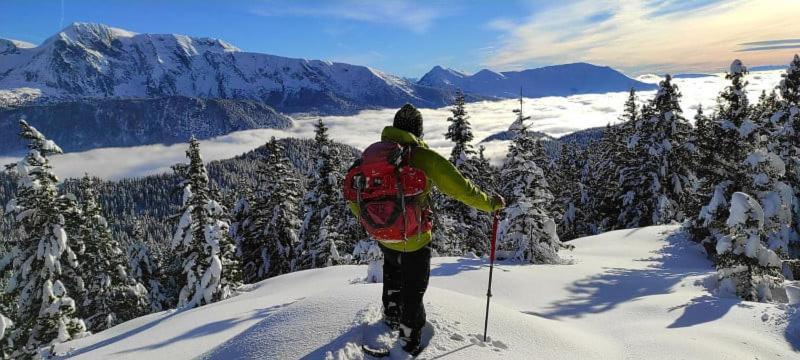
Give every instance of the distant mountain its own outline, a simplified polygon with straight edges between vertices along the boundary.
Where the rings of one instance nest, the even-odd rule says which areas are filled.
[[[749,72],[750,71],[763,71],[782,70],[786,70],[788,66],[786,65],[765,65],[763,66],[758,66],[748,67]]]
[[[686,73],[684,74],[678,74],[672,75],[672,78],[678,78],[676,79],[685,78],[695,78],[710,77],[714,77],[716,76],[712,74],[694,73]]]
[[[519,71],[495,72],[485,69],[471,75],[437,66],[423,76],[417,84],[430,87],[454,90],[461,89],[466,93],[497,98],[512,98],[520,96],[520,90],[525,97],[564,96],[587,93],[598,93],[626,91],[632,88],[639,90],[651,90],[656,88],[656,84],[649,84],[632,79],[609,67],[603,67],[585,63],[573,63]]]
[[[561,136],[557,140],[561,143],[573,142],[581,148],[585,149],[591,141],[600,141],[606,128],[607,127],[595,127],[581,130]],[[616,124],[611,126],[617,126]]]
[[[496,141],[503,141],[514,140],[516,137],[516,132],[510,130],[506,130],[488,136],[479,142],[482,143]],[[530,135],[534,137],[541,140],[554,140],[556,139],[546,133],[535,131],[529,131]]]
[[[293,123],[290,118],[257,101],[247,100],[205,99],[174,96],[150,99],[84,99],[36,105],[27,105],[6,109],[0,108],[0,140],[0,154],[20,153],[25,150],[25,143],[16,135],[19,131],[18,119],[23,118],[56,142],[66,151],[79,151],[102,147],[121,147],[148,144],[185,142],[192,136],[203,139],[226,134],[235,131],[259,128],[290,128]]]
[[[425,107],[439,107],[451,102],[448,92],[418,84],[368,67],[340,63],[289,58],[264,54],[245,52],[222,40],[171,34],[139,34],[99,24],[75,23],[36,46],[12,40],[0,40],[0,90],[27,88],[38,89],[38,102],[85,98],[152,98],[174,96],[247,100],[258,101],[284,112],[345,113],[367,108],[396,107],[408,102]],[[5,104],[0,96],[0,105]]]

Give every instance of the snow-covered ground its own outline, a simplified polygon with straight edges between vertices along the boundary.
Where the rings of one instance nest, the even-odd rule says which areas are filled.
[[[87,172],[91,175],[112,179],[168,172],[173,164],[184,161],[186,144],[152,145],[123,148],[105,148],[57,156],[52,159],[57,174],[62,177],[79,177]],[[531,129],[558,137],[575,131],[617,122],[628,92],[525,99],[524,112],[532,116]],[[294,128],[284,130],[262,129],[237,132],[200,142],[203,155],[207,161],[229,158],[263,145],[272,136],[313,138],[314,125],[319,117],[297,116]],[[328,125],[333,139],[362,149],[377,140],[382,128],[391,124],[396,109],[366,110],[351,116],[327,116],[323,118]],[[466,106],[474,132],[476,143],[491,135],[508,129],[515,116],[511,111],[520,105],[517,100],[471,102]],[[708,114],[714,106],[717,95],[728,83],[723,74],[715,74],[706,77],[674,79],[683,95],[681,103],[686,117],[692,121],[698,104],[703,104]],[[448,125],[449,107],[435,109],[422,109],[425,125],[426,139],[431,147],[444,154],[449,154],[452,144],[444,138]],[[762,90],[770,91],[778,84],[782,70],[754,72],[747,76],[749,97],[754,103]],[[497,163],[505,157],[508,141],[486,142],[486,154]],[[661,78],[649,74],[637,80],[657,83]],[[654,91],[639,92],[640,100],[648,99],[654,95]],[[0,164],[9,163],[17,159],[0,156]]]
[[[430,324],[424,336],[431,343],[420,358],[478,359],[796,359],[800,350],[800,316],[796,314],[797,306],[746,302],[716,296],[713,267],[696,246],[675,233],[677,226],[659,226],[613,232],[574,240],[575,250],[565,256],[573,260],[571,265],[521,265],[504,262],[496,267],[489,330],[490,342],[481,342],[488,270],[484,260],[465,258],[434,258],[431,284],[425,299]],[[136,319],[87,338],[60,345],[58,349],[67,357],[78,359],[183,359],[192,358],[221,359],[364,359],[358,345],[364,331],[370,331],[380,319],[380,284],[363,284],[366,266],[340,266],[288,274],[257,283],[235,298],[188,311],[159,313]],[[800,300],[797,286],[789,292],[794,303]],[[400,352],[393,352],[393,358],[403,358]]]

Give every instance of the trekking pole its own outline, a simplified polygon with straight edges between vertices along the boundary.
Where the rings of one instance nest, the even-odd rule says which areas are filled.
[[[486,342],[487,340],[488,318],[489,314],[490,299],[492,295],[491,291],[493,270],[493,266],[495,257],[496,241],[498,229],[499,211],[496,211],[493,216],[492,235],[490,253],[490,268],[487,295],[486,311],[485,320],[483,341]]]

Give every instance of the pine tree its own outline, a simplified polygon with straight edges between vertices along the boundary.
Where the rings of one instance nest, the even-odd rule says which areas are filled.
[[[360,240],[356,245],[353,252],[353,258],[354,264],[367,264],[368,266],[367,276],[365,277],[365,281],[371,283],[377,283],[382,282],[383,276],[382,268],[384,259],[382,250],[380,248],[377,242],[373,240]]]
[[[446,196],[440,192],[437,188],[432,187],[430,195],[432,230],[432,236],[431,247],[438,256],[458,256],[462,255],[466,247],[461,236],[453,236],[456,232],[457,221],[450,213],[443,210],[444,205],[447,200]]]
[[[579,149],[575,143],[564,143],[558,161],[558,172],[559,176],[554,178],[553,189],[556,196],[556,202],[561,209],[561,216],[557,218],[559,227],[559,238],[568,240],[593,233],[590,227],[590,220],[587,216],[587,211],[589,199],[589,194],[587,186],[588,176],[586,152]]]
[[[81,260],[86,291],[80,303],[79,314],[84,318],[89,329],[94,332],[98,332],[130,319],[146,314],[149,307],[149,301],[146,288],[134,278],[127,273],[124,253],[116,240],[112,237],[110,228],[98,203],[93,180],[87,176],[80,181],[83,200],[82,215],[83,220],[78,235],[85,243],[85,253]]]
[[[259,252],[260,260],[254,260],[259,264],[257,273],[260,279],[283,274],[293,271],[296,267],[295,249],[299,243],[298,233],[301,223],[297,206],[301,197],[301,186],[296,174],[291,169],[289,160],[285,155],[284,149],[273,137],[266,147],[268,153],[259,169],[259,177],[265,185],[260,198],[256,200],[254,212],[257,217],[256,221],[257,234],[261,239]]]
[[[498,253],[499,257],[504,257],[532,263],[560,263],[557,251],[565,246],[558,238],[555,221],[545,212],[553,200],[543,171],[537,164],[537,142],[528,131],[524,121],[530,118],[524,116],[522,110],[522,99],[520,99],[520,108],[515,111],[517,118],[511,127],[517,134],[510,146],[501,174],[504,195],[508,205],[504,212],[504,218],[501,226]]]
[[[4,292],[13,299],[13,312],[8,314],[15,326],[8,338],[17,348],[12,352],[11,357],[32,357],[40,353],[41,347],[46,354],[48,346],[85,336],[87,332],[83,321],[77,318],[75,301],[69,297],[61,280],[64,262],[77,262],[77,257],[69,247],[69,239],[65,230],[65,212],[74,211],[74,202],[58,194],[56,186],[58,179],[53,173],[48,156],[62,152],[58,146],[22,119],[20,137],[28,141],[29,153],[18,163],[8,169],[17,179],[16,197],[7,204],[5,213],[13,215],[17,231],[11,241],[11,249],[0,262],[0,270],[9,278]]]
[[[262,248],[265,246],[261,243],[263,238],[259,236],[256,222],[258,218],[253,209],[253,204],[256,202],[255,197],[255,192],[248,185],[238,184],[242,187],[243,192],[242,196],[237,200],[233,207],[231,224],[229,232],[236,246],[236,255],[240,260],[243,273],[243,282],[247,284],[254,283],[263,279],[266,277],[263,268]],[[265,217],[266,208],[261,215]]]
[[[443,214],[445,219],[454,220],[449,225],[444,227],[448,232],[439,231],[441,235],[448,238],[451,243],[458,244],[458,252],[472,251],[480,255],[487,252],[487,238],[491,219],[489,214],[474,209],[450,197],[441,196],[436,198],[442,202],[437,207]],[[479,158],[472,146],[471,142],[474,138],[465,105],[465,101],[463,93],[459,91],[451,108],[452,116],[447,119],[450,124],[444,138],[452,141],[454,145],[449,160],[465,178],[480,181],[486,178],[491,168],[482,153]],[[483,189],[490,189],[484,184],[478,184]]]
[[[676,85],[671,83],[671,78],[668,74],[661,83],[655,97],[643,109],[641,118],[634,123],[634,128],[628,138],[628,147],[630,151],[620,172],[622,211],[620,215],[620,224],[629,228],[684,220],[689,202],[696,189],[696,178],[693,171],[696,158],[691,125],[682,115],[682,111],[679,104],[680,94]]]
[[[460,168],[465,165],[469,159],[475,152],[471,144],[474,138],[469,120],[469,117],[465,109],[465,98],[463,93],[459,90],[456,95],[451,110],[452,116],[447,119],[450,124],[444,138],[452,141],[454,145],[451,151],[450,160],[455,166]]]
[[[190,161],[189,165],[175,168],[184,178],[182,212],[177,228],[172,239],[172,247],[176,252],[177,258],[181,259],[184,278],[180,282],[181,289],[178,300],[178,306],[184,308],[196,307],[230,297],[241,280],[241,271],[235,257],[235,246],[228,233],[229,225],[226,218],[224,209],[218,201],[219,195],[212,189],[200,153],[199,142],[192,137],[186,154]]]
[[[795,199],[794,204],[793,229],[794,233],[800,233],[800,56],[795,55],[782,79],[779,87],[781,98],[776,106],[777,110],[772,114],[770,121],[773,132],[769,135],[774,142],[771,150],[779,155],[786,164],[786,181],[793,189]],[[790,258],[800,258],[800,239],[796,235],[790,245]]]
[[[783,74],[779,87],[782,99],[790,105],[800,105],[800,55],[795,54],[792,61],[788,66],[786,74]]]
[[[744,190],[749,179],[744,163],[750,153],[756,149],[758,134],[757,124],[750,119],[751,108],[745,94],[746,82],[743,78],[748,72],[739,60],[735,60],[726,78],[732,83],[719,94],[715,111],[710,120],[711,135],[702,135],[710,138],[703,141],[713,141],[712,144],[705,143],[700,154],[703,166],[701,170],[704,193],[700,199],[705,203],[696,219],[692,219],[690,230],[695,240],[702,243],[713,256],[717,239],[729,232],[727,221],[729,208],[728,203],[733,193]]]
[[[347,263],[351,260],[352,251],[361,232],[360,227],[350,213],[341,191],[343,172],[339,151],[334,147],[327,133],[328,129],[321,119],[315,126],[316,165],[311,175],[309,190],[304,197],[303,202],[304,219],[300,230],[299,259],[298,266],[302,269],[314,268],[338,264]]]
[[[764,226],[764,211],[757,200],[742,192],[736,192],[732,195],[728,218],[726,222],[730,232],[719,238],[716,244],[718,277],[721,291],[733,295],[737,295],[748,301],[772,301],[774,289],[778,289],[783,280],[780,271],[781,262],[776,253],[764,246],[765,235],[769,232]]]
[[[161,261],[158,257],[154,256],[149,244],[152,242],[146,233],[143,225],[139,221],[134,225],[133,232],[133,240],[127,249],[128,271],[131,276],[146,287],[149,299],[150,312],[159,312],[168,309],[170,304],[169,297],[161,279],[163,277]]]
[[[695,170],[698,179],[696,196],[687,203],[687,215],[691,217],[689,221],[688,229],[695,238],[703,238],[707,236],[705,226],[695,223],[702,206],[708,203],[713,195],[715,186],[719,179],[716,174],[717,152],[714,125],[709,117],[704,114],[702,105],[698,105],[697,112],[694,119],[695,123],[694,131],[695,135],[695,144],[697,148],[697,167]]]
[[[641,115],[637,106],[635,89],[631,89],[619,120],[619,124],[614,125],[608,124],[603,131],[603,135],[599,142],[590,144],[588,148],[597,151],[588,151],[587,162],[584,169],[585,183],[589,193],[588,202],[585,208],[587,212],[586,216],[590,233],[598,233],[622,227],[617,223],[622,209],[618,191],[619,191],[622,172],[628,161],[636,158],[628,142],[629,138],[635,128],[635,124],[640,121]]]

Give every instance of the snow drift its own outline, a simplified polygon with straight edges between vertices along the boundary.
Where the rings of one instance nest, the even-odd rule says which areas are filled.
[[[573,240],[572,265],[521,265],[503,262],[496,268],[489,332],[491,340],[484,344],[481,338],[487,276],[486,259],[434,258],[431,285],[425,298],[429,324],[425,335],[430,344],[420,358],[472,359],[476,358],[545,359],[673,359],[677,358],[712,359],[791,358],[800,347],[797,305],[753,303],[717,296],[714,268],[695,245],[686,241],[672,225],[619,231]],[[269,279],[245,288],[241,296],[187,311],[164,312],[136,319],[89,337],[60,345],[58,350],[63,356],[78,359],[188,358],[227,359],[259,358],[364,359],[357,345],[364,328],[368,331],[380,318],[380,284],[363,284],[366,266],[339,266],[300,272]],[[790,283],[790,301],[798,302],[797,286]]]

